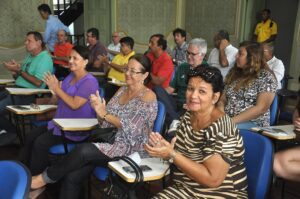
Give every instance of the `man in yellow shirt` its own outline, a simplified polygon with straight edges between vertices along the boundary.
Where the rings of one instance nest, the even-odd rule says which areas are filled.
[[[258,42],[261,43],[269,43],[274,41],[277,35],[277,23],[270,19],[270,17],[271,11],[268,9],[264,9],[261,14],[262,20],[262,22],[258,23],[256,26],[255,31],[253,36],[253,40]]]
[[[133,50],[134,44],[134,40],[130,37],[122,37],[120,41],[121,46],[120,50],[120,54],[116,55],[111,62],[107,57],[105,57],[104,62],[110,69],[108,74],[108,78],[114,80],[112,79],[117,80],[123,82],[125,82],[125,78],[124,69],[127,68],[127,64],[130,57],[134,55],[135,53]],[[108,83],[104,85],[105,93],[105,97],[106,99],[110,99],[118,89],[120,87]]]

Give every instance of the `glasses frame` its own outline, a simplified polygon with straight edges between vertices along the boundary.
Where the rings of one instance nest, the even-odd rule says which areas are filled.
[[[130,75],[143,74],[143,72],[141,71],[138,72],[130,70],[129,68],[125,68],[124,67],[123,72],[126,73],[128,72]]]

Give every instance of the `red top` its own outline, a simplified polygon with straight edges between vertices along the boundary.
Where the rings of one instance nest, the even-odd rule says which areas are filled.
[[[71,51],[73,47],[73,45],[68,42],[67,42],[63,44],[58,44],[57,42],[54,46],[54,56],[65,57],[66,57],[70,56]],[[54,64],[64,65],[68,65],[68,62],[54,59]]]
[[[165,50],[158,58],[155,58],[152,52],[148,52],[147,55],[147,56],[150,60],[152,65],[151,72],[154,76],[164,77],[166,78],[164,82],[163,82],[161,86],[164,88],[168,87],[171,80],[174,68],[173,63],[171,58],[167,53]],[[148,87],[152,89],[154,87],[153,83],[149,82]]]

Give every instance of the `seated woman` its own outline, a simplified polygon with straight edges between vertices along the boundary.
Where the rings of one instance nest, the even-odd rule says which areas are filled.
[[[203,67],[199,66],[189,73],[189,78],[186,94],[186,103],[188,110],[181,118],[176,137],[170,143],[165,140],[157,133],[151,133],[149,143],[145,145],[145,150],[152,156],[166,159],[173,163],[174,169],[171,186],[159,193],[153,198],[180,198],[184,199],[197,198],[247,198],[247,186],[246,173],[243,156],[244,152],[243,141],[236,126],[230,117],[219,110],[216,106],[224,87],[222,74],[217,68],[209,66]]]
[[[225,113],[229,115],[238,126],[241,129],[249,129],[256,126],[269,126],[270,122],[270,113],[269,108],[273,101],[277,86],[277,81],[273,72],[269,68],[264,60],[262,48],[258,42],[241,42],[239,51],[236,57],[236,65],[230,70],[228,75],[226,76],[224,92],[218,105],[221,110],[225,110]]]
[[[52,102],[53,103],[58,105],[54,118],[96,118],[96,114],[89,102],[89,96],[97,91],[99,87],[96,79],[84,69],[88,61],[89,53],[88,48],[81,46],[76,46],[71,50],[69,65],[71,73],[66,77],[62,83],[59,82],[55,76],[49,73],[43,79],[53,93]],[[28,134],[25,141],[25,145],[21,152],[20,157],[21,161],[27,165],[30,169],[32,174],[35,175],[41,173],[49,164],[48,151],[51,146],[62,143],[60,128],[56,126],[53,121],[49,121],[48,126],[38,128]],[[65,132],[67,142],[80,141],[86,139],[89,134],[88,132]]]
[[[42,187],[48,183],[53,183],[59,180],[63,179],[60,195],[60,198],[70,198],[75,199],[79,197],[80,187],[84,178],[88,177],[95,166],[106,166],[110,158],[117,156],[127,156],[135,152],[143,151],[144,144],[148,141],[149,133],[151,132],[157,113],[157,103],[155,94],[144,85],[146,79],[150,78],[151,64],[147,57],[143,55],[141,56],[134,56],[129,59],[128,66],[125,71],[125,77],[127,86],[121,87],[107,105],[105,105],[105,100],[100,98],[98,92],[90,97],[91,103],[96,112],[102,127],[117,127],[118,129],[113,144],[105,143],[85,143],[78,145],[64,158],[52,166],[48,167],[42,174],[33,177],[31,188],[35,189]]]
[[[300,146],[275,153],[274,162],[273,168],[276,175],[276,176],[281,177],[288,180],[300,182]],[[295,128],[296,131],[300,131],[300,119],[299,115],[300,111],[300,101],[299,99],[297,107],[294,112],[293,117],[293,121]]]

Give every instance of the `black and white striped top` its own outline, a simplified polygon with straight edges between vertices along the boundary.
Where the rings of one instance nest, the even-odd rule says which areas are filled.
[[[175,185],[165,192],[177,197],[178,198],[248,198],[247,193],[247,181],[246,172],[243,160],[244,160],[244,153],[243,140],[236,126],[228,115],[223,116],[206,128],[198,131],[193,130],[191,124],[190,113],[186,112],[184,116],[182,117],[180,126],[177,132],[177,140],[174,148],[180,153],[198,163],[202,163],[214,154],[220,154],[222,157],[230,166],[227,176],[221,185],[216,188],[208,188],[198,183],[191,179],[183,172],[176,168],[175,169],[173,178]],[[164,197],[164,191],[157,196],[163,196],[160,198],[169,198],[168,196]]]

